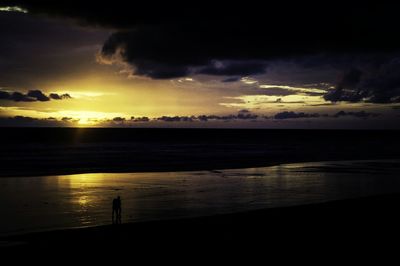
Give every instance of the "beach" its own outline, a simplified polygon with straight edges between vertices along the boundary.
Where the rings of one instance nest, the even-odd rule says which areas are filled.
[[[50,187],[50,191],[62,192],[63,175],[76,174],[81,183],[69,182],[69,192],[78,189],[79,199],[73,192],[56,197],[61,200],[71,198],[67,203],[68,211],[86,212],[85,206],[91,204],[91,200],[82,193],[90,192],[87,181],[96,181],[96,174],[102,175],[122,173],[141,175],[145,183],[144,194],[135,188],[144,198],[132,199],[134,211],[144,202],[143,209],[158,210],[153,219],[145,220],[123,219],[123,225],[114,226],[107,222],[70,229],[75,226],[26,232],[0,237],[1,250],[40,250],[75,251],[92,250],[127,251],[120,256],[146,256],[151,259],[151,254],[168,254],[172,258],[184,253],[203,258],[215,254],[258,252],[272,256],[312,252],[318,252],[331,256],[353,251],[355,246],[365,252],[385,246],[389,249],[390,238],[395,240],[399,237],[397,210],[400,203],[396,174],[400,149],[396,131],[367,131],[360,135],[358,131],[291,131],[167,130],[106,130],[84,129],[83,133],[78,129],[29,129],[25,132],[7,128],[4,135],[8,139],[0,153],[2,170],[0,174],[6,185],[16,184],[16,189],[39,184],[33,190],[40,192],[42,188]],[[204,187],[193,186],[195,193],[179,192],[173,184],[166,195],[178,196],[176,201],[161,201],[163,205],[149,205],[146,194],[154,189],[146,176],[158,174],[175,178],[188,188],[202,180],[217,180],[222,184],[216,188],[226,187],[226,193],[215,189],[221,197],[215,201],[219,206],[210,203],[213,199]],[[303,169],[293,169],[293,177],[305,176],[300,183],[290,186],[290,175],[284,178],[280,166],[286,163],[317,162],[325,161],[326,165],[313,166],[303,165]],[[184,204],[183,215],[177,215],[176,208],[168,213],[163,209],[171,203]],[[109,190],[103,202],[107,203],[108,197],[124,191],[119,185],[107,185]],[[260,174],[256,167],[272,166],[278,178],[272,183],[270,171]],[[244,192],[257,199],[243,197],[240,191],[236,198],[231,198],[234,190],[244,186]],[[185,177],[177,178],[188,174],[184,171],[204,171],[191,181]],[[237,186],[228,186],[223,182],[246,178],[246,182]],[[55,202],[43,199],[38,206],[44,211]],[[276,205],[276,199],[282,200],[296,199],[297,204]],[[191,206],[201,206],[201,200],[206,200],[204,205],[212,210],[191,209]],[[348,191],[349,195],[338,198],[335,191]],[[357,160],[378,160],[374,162],[358,165]],[[156,189],[164,189],[157,178],[154,184]],[[338,161],[347,162],[350,166],[343,166],[338,170]],[[70,202],[79,204],[83,209],[74,209]],[[226,208],[225,202],[241,203]],[[390,163],[376,164],[380,160],[394,160]],[[317,175],[311,183],[310,175],[324,173],[321,177]],[[386,171],[392,169],[390,183]],[[236,178],[225,178],[230,171]],[[347,182],[356,176],[360,181],[354,180],[351,184]],[[20,200],[12,200],[17,204],[25,206]],[[103,179],[99,179],[99,184],[108,184]],[[263,194],[270,196],[268,200],[263,199]],[[179,193],[186,196],[179,200]],[[362,193],[366,189],[374,193]],[[315,187],[315,180],[321,183]],[[21,195],[29,196],[22,190]],[[246,171],[239,175],[236,171]],[[57,186],[49,186],[53,181]],[[372,172],[374,179],[368,177]],[[62,201],[58,206],[64,206]],[[97,190],[99,185],[94,183]]]

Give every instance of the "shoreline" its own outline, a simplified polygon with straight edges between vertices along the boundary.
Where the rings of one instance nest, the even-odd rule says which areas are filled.
[[[67,229],[0,237],[1,248],[58,248],[73,245],[74,249],[84,246],[113,248],[113,243],[117,242],[138,249],[142,249],[142,245],[157,243],[153,248],[169,248],[163,246],[164,240],[173,238],[179,248],[184,248],[188,244],[196,246],[208,243],[212,246],[217,243],[226,246],[243,244],[242,242],[264,238],[280,242],[282,239],[296,241],[305,237],[324,242],[333,240],[331,239],[350,238],[363,246],[371,241],[364,243],[366,237],[381,237],[390,232],[392,238],[400,235],[398,224],[400,220],[395,210],[400,206],[400,193],[396,193],[333,201],[321,203],[287,207],[255,210],[242,212],[201,217],[129,223],[118,225],[107,225],[75,229]]]

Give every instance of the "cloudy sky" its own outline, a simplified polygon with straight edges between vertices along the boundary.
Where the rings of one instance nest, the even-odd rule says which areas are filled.
[[[320,4],[292,4],[281,0],[279,4],[262,5],[250,2],[221,5],[206,1],[194,2],[187,6],[174,1],[163,4],[149,4],[116,0],[106,4],[84,1],[6,1],[0,3],[0,126],[112,126],[135,127],[240,127],[263,128],[400,128],[400,37],[396,8],[389,3],[355,5],[326,1]]]

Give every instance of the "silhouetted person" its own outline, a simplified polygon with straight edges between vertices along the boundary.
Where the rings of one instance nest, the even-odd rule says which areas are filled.
[[[112,223],[115,224],[121,224],[121,214],[122,210],[121,205],[121,199],[119,195],[117,198],[113,199],[112,208]]]

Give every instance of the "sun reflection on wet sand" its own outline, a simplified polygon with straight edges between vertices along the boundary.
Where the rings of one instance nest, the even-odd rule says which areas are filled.
[[[78,202],[81,207],[82,208],[83,208],[87,207],[90,201],[88,197],[89,196],[81,196],[78,200]]]

